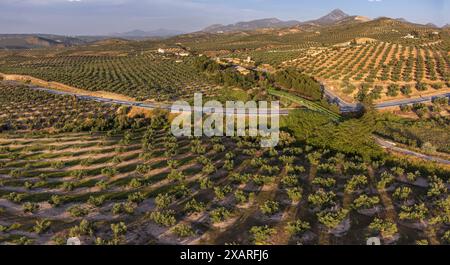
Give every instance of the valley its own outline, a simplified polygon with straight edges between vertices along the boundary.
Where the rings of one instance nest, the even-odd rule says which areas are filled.
[[[388,17],[370,18],[360,15],[349,15],[337,9],[317,19],[301,21],[270,18],[230,24],[216,24],[191,33],[165,30],[117,33],[112,36],[68,37],[40,34],[0,36],[0,122],[0,245],[66,245],[69,238],[77,238],[85,245],[366,245],[369,238],[378,238],[383,245],[450,245],[450,135],[450,55],[450,28],[415,23]],[[169,112],[173,103],[180,100],[192,103],[195,93],[201,93],[205,99],[224,103],[228,101],[280,101],[279,144],[269,148],[260,146],[261,136],[174,136],[170,126],[176,115]],[[210,117],[213,113],[205,111],[202,117]]]

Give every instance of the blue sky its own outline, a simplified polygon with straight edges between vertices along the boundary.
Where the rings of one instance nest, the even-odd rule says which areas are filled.
[[[450,22],[450,1],[444,0],[0,0],[0,33],[50,33],[71,35],[82,34],[104,34],[127,31],[135,29],[150,30],[161,28],[173,29],[185,31],[195,31],[209,25],[218,23],[225,24],[260,18],[276,17],[284,20],[293,19],[303,21],[320,17],[338,7],[350,15],[361,15],[373,18],[384,16],[396,18],[402,17],[414,22],[425,23],[434,23],[440,26]]]

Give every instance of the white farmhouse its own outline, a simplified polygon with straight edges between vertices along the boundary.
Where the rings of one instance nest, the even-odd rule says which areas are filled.
[[[407,35],[401,38],[406,39],[415,39],[415,36],[410,34]]]

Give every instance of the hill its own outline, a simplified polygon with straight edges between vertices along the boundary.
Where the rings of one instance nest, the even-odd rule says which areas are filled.
[[[273,29],[296,28],[300,30],[312,31],[318,28],[340,24],[344,24],[370,21],[369,18],[362,16],[351,16],[339,9],[336,9],[318,19],[302,22],[296,20],[284,21],[277,18],[268,18],[244,22],[239,22],[234,24],[226,25],[218,24],[212,25],[202,30],[202,32],[211,33],[228,33],[244,31],[254,31],[264,29]]]
[[[310,23],[320,25],[330,25],[343,20],[351,16],[347,14],[346,13],[339,9],[335,9],[328,14],[318,19],[310,21],[304,22],[306,23]]]
[[[180,31],[176,30],[162,29],[163,28],[151,31],[136,30],[120,33],[114,33],[110,36],[115,37],[129,39],[135,39],[140,40],[138,39],[157,38],[161,38],[170,37],[178,35],[185,33],[185,32]]]
[[[205,32],[215,33],[224,32],[245,31],[248,31],[267,28],[279,28],[290,27],[301,23],[298,21],[283,21],[276,18],[265,18],[267,19],[262,19],[245,22],[239,22],[235,24],[225,25],[218,24],[212,25],[202,30]]]
[[[54,47],[69,47],[87,43],[80,39],[71,37],[55,35],[45,34],[0,34],[0,49],[29,49],[33,48]]]

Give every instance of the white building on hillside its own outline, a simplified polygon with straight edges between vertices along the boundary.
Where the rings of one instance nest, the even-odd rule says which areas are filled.
[[[406,39],[415,39],[415,36],[410,34],[407,35],[401,38]]]

